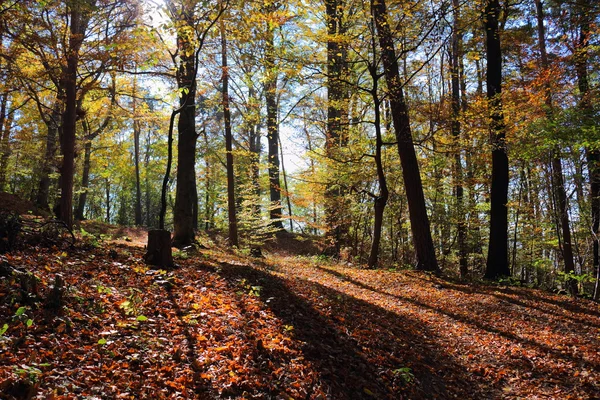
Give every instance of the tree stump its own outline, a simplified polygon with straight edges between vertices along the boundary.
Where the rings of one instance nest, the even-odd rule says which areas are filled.
[[[171,235],[170,231],[158,229],[156,230],[150,230],[148,233],[148,239],[147,252],[144,257],[145,262],[150,265],[167,268],[173,268],[174,265],[172,256],[171,245]]]

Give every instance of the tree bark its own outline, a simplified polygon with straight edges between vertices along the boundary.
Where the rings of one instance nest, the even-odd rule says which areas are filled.
[[[373,83],[371,94],[374,101],[374,124],[376,135],[375,160],[379,190],[379,195],[374,197],[374,221],[372,241],[370,253],[368,260],[368,266],[374,268],[378,266],[379,252],[382,232],[384,211],[389,197],[389,191],[387,186],[387,182],[383,165],[382,155],[383,141],[381,129],[381,101],[379,97],[379,93],[378,82],[379,78],[375,65],[370,66],[370,72]]]
[[[336,155],[336,149],[344,146],[347,127],[343,125],[343,121],[348,119],[343,113],[347,112],[348,90],[342,79],[347,63],[347,46],[344,41],[345,28],[343,24],[343,12],[345,5],[345,0],[325,0],[327,35],[327,124],[325,150],[327,156],[331,158]],[[344,206],[345,202],[344,197],[345,193],[339,184],[329,183],[325,189],[325,219],[327,227],[326,236],[331,247],[327,251],[338,257],[342,247],[348,242],[348,233],[349,227]]]
[[[89,186],[89,177],[91,169],[91,159],[92,145],[91,140],[86,140],[84,144],[84,158],[81,181],[80,195],[79,195],[77,208],[75,212],[75,219],[79,221],[85,220],[85,208]]]
[[[580,93],[579,108],[582,114],[582,121],[585,126],[592,126],[595,124],[594,115],[594,109],[592,101],[592,95],[590,87],[588,69],[589,58],[588,54],[590,43],[591,28],[590,30],[591,19],[588,2],[584,0],[578,0],[576,4],[578,23],[578,41],[574,56],[578,87]],[[599,244],[600,226],[600,149],[596,146],[586,146],[586,156],[590,186],[590,202],[591,224],[593,251],[592,262],[594,271],[596,275],[596,283],[594,293],[594,300],[600,298],[600,248]]]
[[[180,113],[178,123],[177,185],[174,212],[174,223],[173,246],[178,247],[184,247],[192,244],[195,240],[194,223],[194,203],[197,199],[196,177],[195,172],[196,143],[197,137],[195,127],[196,101],[196,50],[188,39],[179,35],[177,39],[180,59],[177,74],[178,87],[181,92],[180,103]],[[194,10],[183,10],[183,22],[190,27],[194,26],[191,20]]]
[[[142,226],[142,196],[141,189],[140,166],[140,137],[141,131],[139,119],[136,113],[137,99],[136,100],[137,92],[137,77],[134,77],[133,84],[132,102],[133,122],[134,148],[134,161],[136,185],[136,193],[134,209],[134,222],[136,226]]]
[[[395,130],[398,151],[401,163],[405,189],[407,197],[412,234],[418,262],[416,268],[420,270],[433,271],[438,271],[438,267],[432,239],[418,163],[413,142],[407,106],[404,99],[403,87],[400,79],[398,62],[396,56],[391,30],[387,20],[387,12],[385,0],[371,0],[371,9],[376,25],[389,95],[393,123]]]
[[[159,229],[157,230],[150,230],[148,233],[148,243],[147,248],[148,250],[144,257],[144,260],[147,264],[160,267],[171,268],[174,266],[171,248],[171,233],[166,230]]]
[[[2,94],[2,98],[0,108],[0,191],[4,191],[6,184],[6,174],[8,159],[10,152],[9,142],[10,136],[10,126],[6,123],[9,119],[7,111],[8,100],[9,95],[7,90]]]
[[[461,132],[460,115],[461,117],[460,77],[461,71],[460,67],[462,34],[459,30],[460,6],[458,0],[453,0],[453,28],[452,35],[450,64],[451,80],[451,99],[452,115],[451,130],[454,142],[454,192],[456,201],[457,234],[460,276],[465,279],[468,274],[468,269],[466,233],[466,216],[464,202],[463,174],[461,153],[462,147],[460,142]]]
[[[270,217],[273,226],[279,229],[283,229],[282,216],[281,193],[280,177],[279,142],[278,107],[277,100],[277,75],[275,59],[274,28],[267,22],[266,27],[265,50],[265,90],[267,129],[268,155],[269,191],[270,195]],[[274,6],[271,6],[269,11],[274,11]]]
[[[490,199],[491,203],[490,220],[490,233],[485,278],[494,280],[502,276],[510,276],[508,261],[508,211],[507,207],[509,179],[509,167],[505,139],[505,126],[502,108],[501,90],[502,72],[502,56],[501,52],[498,22],[500,7],[498,0],[487,0],[484,17],[486,34],[487,64],[486,82],[490,124],[490,133],[492,145],[492,175]]]
[[[238,246],[238,233],[236,212],[235,183],[233,148],[232,149],[233,138],[231,124],[231,117],[229,97],[229,75],[227,55],[227,43],[225,27],[223,19],[220,19],[222,59],[222,92],[224,119],[226,154],[227,188],[228,219],[229,227],[229,246]]]
[[[80,4],[73,2],[70,5],[70,31],[69,42],[67,52],[66,64],[63,70],[63,75],[62,79],[65,90],[65,108],[63,116],[63,128],[60,142],[63,159],[60,169],[60,186],[61,188],[59,214],[61,220],[70,228],[72,228],[73,220],[73,188],[76,134],[77,108],[77,73],[79,61],[79,53],[83,40],[84,33],[86,29],[87,21],[82,12]]]
[[[37,194],[36,201],[37,206],[45,210],[50,210],[49,203],[49,198],[51,182],[51,174],[54,169],[57,146],[57,140],[59,136],[63,101],[62,95],[59,92],[54,102],[50,116],[43,118],[47,128],[47,132],[45,153],[42,168]]]
[[[560,156],[560,150],[557,146],[552,152],[551,159],[552,181],[556,198],[556,202],[559,215],[558,221],[562,232],[562,245],[560,246],[564,263],[564,270],[567,274],[575,272],[575,268],[571,238],[568,200],[564,182],[562,163]],[[538,34],[538,41],[540,53],[541,67],[545,73],[549,71],[550,66],[547,53],[544,22],[544,14],[543,5],[541,0],[535,0],[537,14]],[[544,84],[544,92],[546,111],[548,122],[552,122],[554,118],[553,104],[551,82],[547,80]],[[572,295],[575,295],[577,291],[577,284],[573,279],[567,280],[567,285]]]

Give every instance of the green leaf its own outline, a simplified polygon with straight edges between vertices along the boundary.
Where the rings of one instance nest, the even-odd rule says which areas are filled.
[[[28,319],[26,322],[26,325],[28,328],[32,326],[33,325],[33,321],[32,319]]]
[[[0,330],[0,336],[4,334],[8,329],[8,324],[4,324]]]
[[[105,345],[107,342],[107,340],[103,338],[99,339],[97,343],[100,345]]]
[[[137,317],[137,321],[144,322],[142,321],[146,321],[149,319],[146,316],[142,315],[141,315]]]
[[[15,314],[16,317],[18,317],[24,314],[26,310],[26,307],[22,306],[23,307],[19,307]]]

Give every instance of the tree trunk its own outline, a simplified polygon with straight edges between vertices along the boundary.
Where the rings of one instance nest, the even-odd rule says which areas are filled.
[[[375,66],[371,66],[370,69],[373,86],[371,93],[374,103],[374,114],[375,112],[374,124],[376,135],[375,161],[379,188],[379,195],[374,198],[374,221],[372,243],[370,253],[368,260],[368,266],[374,268],[378,266],[380,244],[382,232],[384,211],[388,200],[389,194],[386,177],[383,167],[382,152],[383,142],[381,128],[381,118],[380,114],[381,101],[379,97],[378,81],[379,77]]]
[[[64,68],[62,78],[65,90],[65,108],[63,116],[63,128],[60,142],[63,159],[60,169],[60,181],[61,193],[59,210],[60,212],[60,219],[71,229],[73,222],[73,184],[75,161],[76,126],[77,116],[77,73],[79,61],[79,53],[83,40],[83,35],[87,24],[85,19],[82,14],[81,5],[72,3],[70,9],[70,34],[67,54],[66,65]]]
[[[155,217],[151,218],[151,207],[150,184],[149,170],[150,158],[150,147],[151,149],[150,140],[150,132],[146,136],[145,150],[144,161],[144,167],[146,172],[144,185],[145,187],[145,204],[146,226],[149,227],[155,227]]]
[[[252,212],[255,218],[260,219],[260,203],[259,199],[261,198],[260,173],[261,143],[260,144],[261,138],[258,122],[260,115],[257,115],[250,125],[248,133],[249,139],[249,148],[251,160],[250,159],[251,178],[253,190],[253,194],[255,197],[256,201],[253,201]],[[257,97],[256,91],[253,86],[250,86],[248,92],[249,101],[259,105],[259,100]],[[259,113],[261,111],[255,111]]]
[[[89,178],[91,167],[91,159],[92,145],[91,140],[86,140],[84,144],[84,158],[82,174],[81,181],[80,195],[79,195],[77,208],[75,212],[75,219],[79,221],[85,220],[85,208],[89,186]]]
[[[325,0],[327,31],[327,125],[325,151],[328,157],[335,157],[337,148],[344,146],[347,127],[341,124],[348,117],[343,114],[347,111],[348,89],[342,79],[347,63],[347,45],[343,41],[345,30],[343,23],[344,0]],[[325,220],[327,225],[326,236],[331,247],[327,251],[338,257],[341,249],[348,240],[348,234],[349,226],[347,222],[344,197],[345,193],[339,184],[328,184],[325,190]]]
[[[431,234],[417,158],[413,142],[407,106],[405,102],[391,30],[387,20],[387,10],[384,0],[371,0],[371,8],[377,29],[390,101],[393,122],[395,130],[398,151],[400,158],[409,211],[413,240],[418,260],[417,269],[429,271],[438,271],[438,267]]]
[[[591,30],[590,29],[591,19],[588,2],[584,0],[578,0],[576,4],[579,23],[578,29],[579,35],[575,58],[575,63],[578,85],[580,96],[579,107],[583,116],[582,120],[584,126],[591,126],[595,125],[594,114],[594,109],[592,101],[592,94],[590,89],[588,69],[588,54],[590,43]],[[594,293],[594,300],[600,298],[600,261],[599,246],[600,224],[600,149],[596,146],[586,146],[586,156],[588,167],[588,172],[590,183],[590,208],[591,212],[593,251],[592,263],[597,278]]]
[[[460,81],[460,67],[462,34],[459,30],[459,0],[453,0],[453,15],[452,48],[450,60],[451,84],[451,96],[452,116],[451,129],[454,142],[454,177],[455,185],[454,189],[456,201],[457,234],[460,276],[465,279],[468,274],[468,270],[466,234],[466,216],[464,204],[463,174],[461,157],[462,147],[460,141],[461,131],[460,118],[461,114]]]
[[[231,118],[229,98],[229,75],[227,55],[227,44],[225,26],[222,18],[220,21],[222,56],[222,91],[226,153],[227,189],[228,219],[229,225],[229,246],[238,246],[238,233],[236,212],[235,187],[234,162],[232,148],[233,138],[231,124]]]
[[[270,217],[273,226],[279,229],[283,229],[282,216],[281,193],[280,179],[279,142],[278,108],[277,99],[277,74],[275,62],[274,28],[267,23],[265,47],[265,92],[267,119],[268,164],[269,181],[270,199]]]
[[[174,266],[171,248],[171,233],[166,230],[159,229],[157,230],[150,230],[148,233],[148,239],[147,252],[144,257],[145,262],[150,265],[167,268],[171,268]]]
[[[194,203],[197,199],[196,179],[195,170],[196,144],[197,137],[195,127],[196,101],[196,66],[195,49],[188,39],[180,35],[177,39],[181,59],[177,73],[178,87],[181,91],[180,104],[180,113],[178,122],[177,184],[174,211],[174,225],[173,246],[181,248],[192,244],[195,240],[194,223]],[[187,26],[194,27],[193,23],[189,20],[190,16],[186,15],[183,19]]]
[[[133,84],[132,102],[133,122],[134,148],[134,161],[136,185],[136,193],[134,209],[134,222],[136,226],[142,226],[142,195],[141,190],[140,167],[140,136],[141,132],[140,123],[136,114],[137,98],[136,100],[137,92],[137,77],[134,77]]]
[[[40,179],[37,192],[36,205],[45,210],[50,210],[49,203],[49,197],[51,181],[51,174],[54,169],[57,146],[57,140],[60,130],[60,123],[62,111],[62,95],[59,93],[54,101],[53,107],[50,116],[43,118],[47,128],[46,146]]]
[[[559,213],[558,223],[562,232],[562,245],[560,246],[564,263],[564,269],[565,273],[574,273],[575,269],[571,239],[569,209],[564,181],[563,169],[560,154],[560,150],[557,146],[552,152],[551,158],[552,180],[558,213]],[[547,55],[545,34],[543,5],[541,0],[535,0],[537,14],[538,34],[538,40],[542,70],[545,72],[549,70],[550,66]],[[544,85],[544,90],[546,113],[549,123],[554,120],[552,93],[551,83],[547,80]],[[567,283],[570,293],[575,295],[577,290],[576,282],[571,278]]]
[[[6,184],[6,173],[10,151],[9,143],[10,135],[10,124],[8,122],[10,119],[7,112],[8,96],[9,98],[8,91],[5,91],[2,95],[2,99],[0,109],[0,191],[4,191]]]
[[[500,12],[499,0],[487,0],[484,17],[486,33],[487,65],[486,81],[488,104],[490,115],[490,133],[492,144],[492,175],[490,199],[491,203],[490,218],[490,232],[485,279],[496,279],[502,276],[509,276],[510,272],[508,264],[508,211],[507,207],[509,179],[509,167],[505,139],[505,128],[501,97],[502,61],[498,23],[498,19]]]

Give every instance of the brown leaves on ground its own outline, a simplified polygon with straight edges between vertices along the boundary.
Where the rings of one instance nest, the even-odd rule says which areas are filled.
[[[597,304],[527,289],[457,284],[417,272],[377,271],[343,267],[313,258],[271,256],[260,262],[213,251],[178,260],[182,267],[171,272],[151,270],[141,262],[141,248],[120,246],[111,256],[106,248],[67,252],[36,249],[8,255],[4,261],[33,273],[39,278],[37,298],[44,299],[59,272],[67,285],[63,309],[59,314],[44,308],[41,300],[21,304],[17,281],[10,277],[0,278],[0,330],[6,323],[7,329],[0,339],[0,398],[68,399],[72,398],[189,399],[195,398],[298,399],[538,398],[575,399],[598,398],[600,391],[600,311]]]

